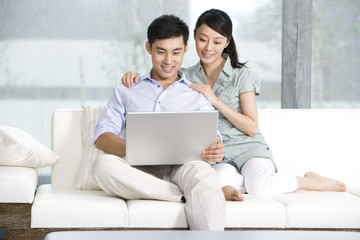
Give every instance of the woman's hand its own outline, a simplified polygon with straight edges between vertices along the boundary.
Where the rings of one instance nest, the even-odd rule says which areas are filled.
[[[219,100],[215,95],[210,85],[202,84],[191,84],[190,87],[191,88],[194,90],[199,92],[203,94],[210,103],[215,106],[215,105]]]
[[[129,88],[132,88],[133,87],[133,83],[137,83],[139,81],[140,77],[140,76],[137,72],[131,71],[128,72],[127,71],[123,77],[122,76],[121,82],[126,86]]]
[[[217,139],[217,143],[209,146],[204,150],[202,152],[201,156],[207,160],[211,162],[220,162],[223,160],[225,153],[225,149],[224,145],[221,141],[220,137],[218,135]]]

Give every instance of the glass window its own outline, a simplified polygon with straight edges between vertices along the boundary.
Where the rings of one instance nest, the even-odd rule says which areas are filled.
[[[103,0],[57,0],[53,1],[43,0],[32,1],[24,0],[0,1],[0,125],[8,125],[22,129],[47,146],[51,147],[51,117],[54,110],[61,108],[79,108],[85,105],[105,105],[114,86],[126,71],[135,70],[145,74],[151,67],[149,55],[144,49],[147,25],[156,17],[162,14],[174,14],[179,16],[190,26],[190,49],[184,60],[184,66],[188,67],[198,62],[192,34],[197,17],[204,11],[211,8],[218,8],[227,12],[233,20],[234,30],[240,61],[245,62],[262,79],[262,91],[258,101],[259,108],[280,108],[281,54],[281,0],[166,0]],[[41,169],[39,184],[49,182],[49,168]]]
[[[329,0],[314,0],[313,5],[313,30],[312,79],[312,108],[360,108],[360,72],[359,68],[360,62],[360,1],[356,0],[347,0],[343,1]]]

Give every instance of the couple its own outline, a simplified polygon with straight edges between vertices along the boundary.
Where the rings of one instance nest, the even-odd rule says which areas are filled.
[[[108,153],[96,159],[93,168],[93,174],[98,186],[107,192],[129,199],[153,199],[183,202],[190,230],[224,230],[225,222],[226,200],[243,200],[242,192],[258,195],[274,196],[278,194],[295,191],[299,189],[326,191],[346,191],[344,183],[322,177],[314,173],[307,173],[303,178],[278,173],[272,158],[271,151],[258,131],[257,122],[257,111],[255,98],[260,86],[257,78],[244,64],[239,62],[233,37],[231,20],[226,13],[220,10],[212,9],[203,13],[197,21],[194,32],[196,47],[200,62],[191,68],[179,70],[188,47],[187,43],[189,32],[187,25],[180,19],[172,15],[163,15],[153,21],[148,28],[148,40],[145,47],[152,59],[153,67],[149,73],[140,78],[135,72],[128,72],[122,80],[128,87],[121,83],[117,85],[99,120],[94,140],[96,147]],[[219,128],[223,141],[210,146],[202,152],[202,157],[217,164],[212,166],[204,161],[193,161],[181,166],[153,166],[131,167],[120,157],[125,155],[126,141],[117,136],[126,123],[125,115],[127,111],[153,111],[157,106],[164,110],[207,110],[215,108],[220,111]],[[163,98],[161,102],[156,101],[159,97]],[[133,79],[136,83],[133,87]]]

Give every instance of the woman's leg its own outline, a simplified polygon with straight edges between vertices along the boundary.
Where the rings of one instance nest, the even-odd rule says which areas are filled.
[[[284,193],[294,192],[299,189],[301,190],[324,191],[346,191],[345,184],[336,180],[323,177],[315,173],[311,172],[306,173],[303,178],[281,173],[276,173],[272,162],[270,159],[262,158],[254,158],[246,162],[242,168],[241,173],[243,175],[245,188],[247,192],[256,195],[272,197]]]
[[[246,162],[243,166],[241,170],[241,174],[243,175],[245,188],[248,193],[260,196],[264,196],[271,197],[284,193],[295,192],[298,188],[298,183],[296,177],[288,174],[276,173],[274,166],[271,160],[266,158],[252,158]]]
[[[216,164],[212,165],[216,172],[219,180],[219,183],[221,187],[224,194],[226,200],[231,201],[240,201],[244,200],[244,198],[241,193],[244,193],[245,191],[243,184],[243,177],[235,167],[230,164],[224,163],[220,164]]]
[[[299,189],[303,190],[324,191],[346,191],[346,187],[344,183],[341,182],[336,180],[323,177],[313,172],[308,172],[303,176],[305,177],[297,177],[298,182],[299,186]]]

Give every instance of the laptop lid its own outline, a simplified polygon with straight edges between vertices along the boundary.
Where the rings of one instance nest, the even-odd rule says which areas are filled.
[[[126,160],[131,165],[172,165],[183,164],[189,161],[201,159],[201,151],[208,146],[217,143],[218,111],[214,110],[210,111],[184,111],[162,112],[131,112],[127,113],[126,128]]]

